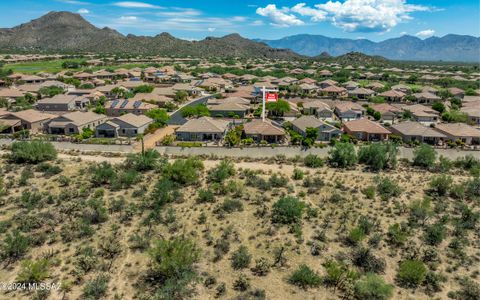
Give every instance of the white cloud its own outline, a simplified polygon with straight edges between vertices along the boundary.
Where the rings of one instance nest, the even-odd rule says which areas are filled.
[[[425,30],[419,32],[415,34],[418,37],[423,38],[427,38],[433,36],[435,32],[435,30],[429,29]]]
[[[404,31],[400,33],[400,36],[403,36],[409,34],[405,31]]]
[[[319,22],[325,20],[327,15],[328,14],[324,11],[318,9],[310,8],[312,7],[307,7],[305,3],[300,3],[291,8],[291,11],[297,13],[302,16],[307,16],[311,17],[311,21],[315,22]]]
[[[265,23],[261,20],[256,20],[250,25],[257,26],[263,26],[264,24]]]
[[[190,8],[173,8],[173,10],[172,11],[168,11],[158,12],[155,14],[158,16],[174,17],[191,16],[198,16],[202,14],[202,12],[198,10]]]
[[[315,7],[328,13],[333,24],[349,32],[385,32],[389,31],[400,23],[407,20],[411,19],[410,13],[418,11],[429,11],[429,7],[418,5],[407,4],[405,0],[347,0],[343,2],[335,1],[336,2],[329,1],[324,4],[317,4]]]
[[[126,8],[154,8],[158,9],[163,7],[143,2],[125,1],[121,1],[123,2],[116,2],[112,4],[115,6]]]
[[[311,22],[329,21],[335,26],[343,29],[348,32],[387,32],[399,24],[412,19],[411,13],[422,11],[435,11],[435,8],[421,5],[408,4],[406,0],[348,0],[334,1],[330,0],[321,4],[317,4],[313,7],[309,7],[304,3],[299,3],[290,8],[284,7],[280,9],[274,4],[270,4],[263,8],[257,8],[256,13],[269,19],[273,25],[281,26],[285,27],[305,24],[301,17],[309,17]]]
[[[266,17],[270,20],[272,25],[281,27],[285,27],[302,25],[305,23],[294,15],[289,13],[289,8],[284,8],[278,9],[275,4],[270,4],[263,8],[261,7],[257,8],[256,13],[261,16]]]
[[[118,20],[119,23],[122,24],[130,24],[135,23],[139,20],[138,17],[134,16],[121,16]]]
[[[67,3],[65,4],[81,5],[86,5],[90,4],[90,3],[82,1],[68,0],[57,0],[58,2]]]
[[[88,14],[91,12],[87,9],[83,8],[81,10],[80,8],[77,12],[80,14]]]
[[[216,29],[217,28],[209,27],[208,30],[210,32],[214,32]]]

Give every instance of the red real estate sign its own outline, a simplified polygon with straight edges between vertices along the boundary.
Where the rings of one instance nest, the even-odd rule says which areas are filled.
[[[266,96],[266,102],[274,102],[278,101],[278,94],[274,93],[267,93]]]

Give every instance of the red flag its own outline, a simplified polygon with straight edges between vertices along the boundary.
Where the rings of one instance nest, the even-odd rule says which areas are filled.
[[[274,102],[278,101],[278,94],[276,93],[266,93],[266,102]]]

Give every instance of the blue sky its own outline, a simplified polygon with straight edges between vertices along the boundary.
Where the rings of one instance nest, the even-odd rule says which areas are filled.
[[[434,35],[441,36],[451,33],[480,36],[480,0],[356,0],[281,1],[225,0],[175,0],[163,1],[155,0],[135,1],[97,0],[13,0],[0,2],[0,27],[12,27],[38,17],[52,10],[77,12],[98,27],[108,26],[124,34],[151,35],[168,32],[177,37],[185,39],[201,39],[207,36],[221,36],[231,33],[237,33],[249,38],[274,39],[296,34],[320,34],[332,37],[356,38],[366,38],[376,41],[408,34],[424,38]]]

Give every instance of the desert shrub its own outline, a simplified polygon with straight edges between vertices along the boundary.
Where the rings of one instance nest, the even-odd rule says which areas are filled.
[[[379,195],[381,199],[385,201],[391,199],[391,198],[400,196],[400,195],[402,191],[400,187],[393,181],[391,180],[387,177],[377,177],[376,179],[377,183],[376,190]]]
[[[188,291],[184,290],[196,276],[196,272],[192,266],[199,260],[200,252],[199,250],[193,241],[186,238],[176,237],[171,240],[158,240],[154,242],[148,253],[152,261],[152,266],[149,273],[152,277],[167,285],[176,283],[179,286],[171,293],[176,294],[180,292],[184,293]],[[167,292],[163,287],[163,293],[172,294]]]
[[[399,282],[402,286],[409,287],[416,287],[423,283],[426,277],[427,269],[423,262],[416,260],[405,260],[400,263],[399,269],[397,273],[397,278]]]
[[[221,205],[220,204],[219,210],[223,212],[230,213],[237,211],[243,211],[243,203],[239,200],[235,199],[231,199],[227,198],[228,199],[225,199]]]
[[[100,275],[98,276],[92,280],[87,282],[84,287],[83,290],[83,299],[92,300],[90,299],[94,300],[103,298],[106,294],[108,289],[108,284],[110,279],[108,275]]]
[[[305,206],[306,205],[297,198],[290,196],[280,198],[276,203],[273,204],[272,211],[272,223],[290,224],[300,222]]]
[[[374,186],[367,186],[366,188],[362,190],[362,192],[368,200],[369,199],[374,199],[375,197],[376,190]]]
[[[472,230],[476,229],[477,225],[480,220],[480,213],[474,211],[466,205],[463,204],[459,206],[459,210],[460,216],[459,218],[455,219],[455,227],[461,230],[466,230],[464,229]]]
[[[372,253],[370,249],[361,247],[354,250],[352,254],[352,261],[357,267],[361,268],[364,272],[369,273],[371,272],[376,273],[384,273],[386,266],[386,262],[383,258],[378,258]]]
[[[21,266],[21,270],[20,270],[16,280],[17,282],[26,283],[37,283],[42,281],[49,276],[49,261],[46,259],[41,259],[37,261],[28,260],[22,261]]]
[[[439,245],[444,239],[446,235],[446,228],[444,224],[439,222],[427,227],[425,230],[424,238],[427,244],[434,246]]]
[[[140,177],[139,178],[139,173],[134,169],[128,169],[117,172],[111,183],[111,187],[113,190],[126,189],[132,186],[139,181]]]
[[[431,202],[430,199],[426,198],[422,200],[417,200],[413,202],[410,206],[409,223],[416,226],[419,225],[423,225],[432,214]]]
[[[430,192],[440,196],[444,196],[448,194],[452,185],[453,181],[452,177],[447,175],[438,175],[440,176],[433,177],[430,182],[429,184],[430,190]]]
[[[480,176],[476,176],[466,182],[465,185],[465,197],[468,199],[472,199],[472,200],[480,198]]]
[[[343,288],[345,283],[353,281],[358,278],[358,274],[354,271],[350,269],[344,264],[340,262],[333,260],[329,260],[322,264],[325,269],[326,273],[327,274],[323,277],[323,281],[327,286],[331,286],[335,288]]]
[[[383,278],[375,274],[367,274],[355,283],[354,290],[355,298],[363,300],[383,300],[390,299],[393,295],[393,285],[388,284],[384,282]]]
[[[220,183],[229,178],[235,175],[235,167],[233,162],[225,159],[220,162],[220,164],[211,170],[210,171],[208,175],[208,180],[211,182],[215,182]]]
[[[250,283],[248,277],[244,274],[240,274],[238,278],[234,281],[233,285],[233,289],[237,291],[245,291],[249,289],[250,287]]]
[[[105,222],[108,218],[108,212],[103,199],[99,198],[91,198],[93,199],[89,199],[86,203],[87,204],[85,209],[83,210],[82,219],[86,224],[99,224]]]
[[[304,162],[305,166],[312,168],[319,168],[323,166],[324,164],[324,163],[323,159],[313,154],[309,154],[304,158]]]
[[[57,152],[54,147],[51,143],[38,140],[34,140],[32,141],[22,141],[14,142],[11,147],[11,153],[10,158],[13,162],[18,163],[28,163],[35,164],[46,161],[56,159],[57,155]]]
[[[408,230],[406,226],[402,224],[394,223],[396,224],[393,224],[389,227],[387,235],[389,243],[396,246],[401,246],[407,241],[409,234]]]
[[[374,171],[379,171],[385,169],[390,169],[395,168],[397,161],[397,156],[398,150],[397,146],[393,143],[387,143],[383,144],[372,144],[362,147],[359,152],[358,157],[359,162],[363,163],[370,167]]]
[[[298,286],[305,289],[309,287],[316,287],[320,285],[322,281],[320,276],[306,265],[304,264],[303,264],[298,267],[298,269],[291,274],[288,280],[291,284]]]
[[[197,203],[211,203],[215,202],[215,196],[212,191],[211,191],[207,189],[200,189],[198,193]]]
[[[351,229],[347,237],[347,242],[352,245],[356,245],[362,241],[366,236],[365,232],[360,228],[358,227],[353,227],[355,228]]]
[[[451,293],[451,298],[459,300],[478,300],[480,293],[480,284],[472,279],[467,277],[462,277],[464,278],[460,278],[459,282],[461,287],[460,290]]]
[[[100,186],[106,184],[110,184],[115,180],[116,176],[116,172],[114,168],[110,163],[106,162],[101,162],[103,163],[93,165],[89,168],[89,172],[87,173],[91,174],[91,176],[90,180],[94,186]]]
[[[3,259],[8,260],[16,260],[24,256],[28,250],[30,243],[30,239],[27,237],[21,234],[18,230],[14,230],[12,234],[7,234],[1,246],[1,255]]]
[[[300,169],[295,168],[293,171],[292,179],[295,180],[302,180],[304,177],[305,173]]]
[[[41,172],[46,176],[48,177],[56,175],[62,172],[62,168],[58,166],[54,165],[52,165],[46,162],[41,162],[43,163],[38,164],[35,169],[37,172]]]
[[[240,269],[246,268],[249,266],[252,257],[248,250],[248,248],[244,246],[240,246],[237,251],[233,252],[231,259],[231,263],[233,268],[237,270]]]
[[[288,178],[284,176],[275,174],[274,174],[269,178],[269,182],[270,186],[275,187],[283,187],[287,186],[288,182]]]
[[[414,150],[413,165],[428,169],[430,169],[434,167],[437,156],[436,152],[432,146],[425,144],[421,144],[418,148]]]
[[[442,289],[442,283],[447,281],[447,279],[444,275],[435,273],[430,271],[431,272],[428,272],[425,278],[425,280],[423,284],[425,288],[428,293],[433,293],[440,292]]]
[[[125,162],[126,169],[133,169],[140,172],[145,171],[152,170],[156,169],[159,164],[158,159],[159,161],[160,155],[157,151],[153,149],[149,149],[143,153],[129,154]]]
[[[154,188],[149,198],[148,207],[154,211],[159,211],[165,204],[171,203],[180,198],[180,194],[175,185],[172,181],[163,178],[158,180],[154,187]]]
[[[346,168],[354,166],[357,162],[357,155],[353,144],[340,142],[335,144],[335,146],[330,150],[329,155],[329,161],[332,166],[342,168]]]
[[[164,178],[168,179],[176,183],[183,185],[191,185],[197,183],[200,177],[200,173],[204,167],[202,162],[197,158],[192,157],[187,159],[179,159],[174,162],[170,164],[166,164],[163,168],[163,174]]]
[[[19,200],[20,206],[29,210],[31,210],[39,205],[39,204],[42,200],[42,196],[41,194],[37,192],[32,192],[27,190],[23,190]]]
[[[255,266],[250,270],[256,275],[259,276],[263,276],[267,275],[270,271],[271,265],[266,258],[262,257],[261,258],[256,260],[255,262]]]
[[[372,219],[366,216],[360,216],[357,223],[358,223],[358,228],[359,228],[367,235],[368,235],[373,231],[376,226],[376,225],[375,221],[372,221]]]

